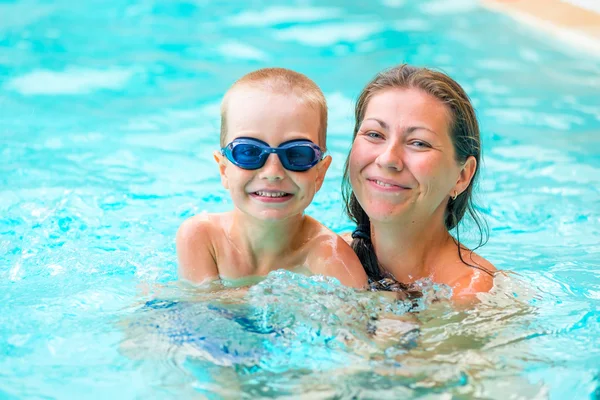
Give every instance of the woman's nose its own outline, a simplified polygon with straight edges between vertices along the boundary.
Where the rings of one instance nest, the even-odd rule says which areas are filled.
[[[267,159],[264,166],[260,169],[259,176],[261,179],[272,180],[281,180],[285,175],[285,171],[277,154],[270,154]]]
[[[403,153],[402,144],[398,143],[391,143],[387,145],[382,153],[377,156],[376,162],[380,167],[388,169],[392,169],[398,171],[403,170]]]

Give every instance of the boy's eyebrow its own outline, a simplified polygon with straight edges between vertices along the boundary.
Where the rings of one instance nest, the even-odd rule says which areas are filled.
[[[419,129],[426,130],[438,136],[438,134],[434,131],[424,126],[412,126],[405,128],[404,131],[409,134]],[[368,118],[364,120],[363,121],[371,120],[377,122],[383,129],[388,130],[390,129],[389,125],[383,121],[379,119],[375,118]]]

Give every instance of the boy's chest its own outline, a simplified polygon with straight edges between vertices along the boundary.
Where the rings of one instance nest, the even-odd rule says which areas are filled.
[[[220,277],[228,279],[235,279],[250,276],[266,276],[269,272],[280,269],[295,270],[306,266],[306,252],[302,250],[285,252],[276,256],[258,256],[245,252],[234,246],[222,246],[217,255],[217,263]]]

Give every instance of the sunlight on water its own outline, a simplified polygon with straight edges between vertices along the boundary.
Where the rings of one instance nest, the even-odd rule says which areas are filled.
[[[27,95],[85,94],[98,90],[106,89],[117,90],[122,89],[133,74],[133,71],[119,70],[98,71],[73,68],[63,72],[54,72],[41,70],[30,73],[26,75],[14,78],[5,84],[5,89],[17,91],[22,94]]]

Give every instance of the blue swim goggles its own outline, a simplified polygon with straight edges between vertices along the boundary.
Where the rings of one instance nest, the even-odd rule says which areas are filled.
[[[277,154],[284,168],[291,171],[299,172],[303,172],[308,170],[317,164],[323,157],[323,151],[315,144],[309,140],[303,139],[297,139],[286,142],[275,148],[271,147],[266,143],[260,140],[253,138],[241,137],[234,140],[221,149],[221,153],[230,161],[235,165],[243,169],[250,170],[255,170],[263,167],[266,162],[269,155],[273,153]]]

